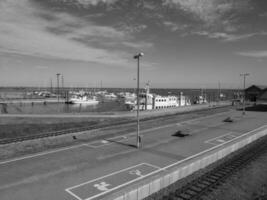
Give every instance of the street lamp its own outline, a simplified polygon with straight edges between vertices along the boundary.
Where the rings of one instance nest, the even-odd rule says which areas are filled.
[[[59,79],[60,73],[58,73],[56,74],[57,78],[57,97],[59,103]]]
[[[140,57],[141,57],[145,54],[141,52],[137,54],[132,58],[137,59],[137,89],[136,93],[137,101],[137,143],[136,147],[139,148],[141,145],[141,139],[139,131],[140,127],[139,122],[139,111],[140,107],[139,94],[139,73]]]
[[[243,110],[242,114],[245,115],[245,86],[246,76],[249,76],[249,73],[243,73],[245,74],[240,74],[240,76],[243,76]]]

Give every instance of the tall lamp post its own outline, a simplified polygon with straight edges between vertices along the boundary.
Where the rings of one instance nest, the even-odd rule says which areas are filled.
[[[132,58],[137,59],[137,89],[136,93],[137,101],[137,143],[136,147],[139,148],[141,145],[141,139],[139,131],[140,127],[139,122],[139,111],[140,107],[139,94],[139,73],[140,57],[141,57],[145,54],[141,52],[137,54]]]
[[[240,76],[243,76],[243,110],[242,114],[245,115],[245,86],[246,76],[249,76],[249,73],[243,73],[245,74],[240,74]]]
[[[64,77],[62,73],[61,78],[61,84],[62,88],[61,86],[62,90],[61,93],[63,98],[65,98],[64,84]]]
[[[57,97],[59,103],[59,79],[60,73],[58,73],[56,74],[57,78]]]

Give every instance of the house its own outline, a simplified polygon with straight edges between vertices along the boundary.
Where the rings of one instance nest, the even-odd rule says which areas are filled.
[[[263,90],[261,94],[257,100],[257,104],[267,104],[267,88],[264,90]]]
[[[254,102],[256,102],[265,90],[267,90],[267,86],[257,85],[253,85],[245,89],[245,96],[247,100]]]

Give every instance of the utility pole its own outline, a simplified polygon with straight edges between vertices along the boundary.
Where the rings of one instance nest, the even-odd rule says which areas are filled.
[[[221,89],[221,85],[219,80],[218,85],[218,102],[220,102]]]
[[[62,84],[61,82],[62,86],[62,93],[63,97],[65,97],[64,88],[64,77],[62,73],[61,78],[61,80]]]
[[[249,73],[243,73],[245,74],[240,74],[240,76],[243,76],[243,110],[242,114],[245,115],[245,86],[246,76],[249,76]]]
[[[60,73],[58,73],[56,74],[57,78],[57,97],[59,103],[59,79]]]
[[[50,89],[51,95],[53,92],[53,85],[52,78],[50,78]]]
[[[204,103],[204,94],[203,87],[201,87],[201,92],[200,93],[202,101],[201,103]],[[200,103],[200,102],[199,101],[199,103]]]
[[[136,93],[137,103],[137,143],[136,147],[139,148],[140,148],[140,147],[142,143],[141,144],[141,139],[139,131],[140,127],[139,122],[139,112],[140,108],[139,93],[139,83],[140,85],[139,81],[140,71],[139,73],[140,57],[141,57],[145,54],[141,52],[137,54],[132,58],[137,59],[137,89]]]

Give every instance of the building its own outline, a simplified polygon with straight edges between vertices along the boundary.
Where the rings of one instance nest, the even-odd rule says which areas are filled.
[[[263,90],[263,91],[257,100],[257,104],[267,104],[267,89]]]
[[[260,97],[265,90],[267,90],[267,86],[257,85],[253,85],[245,89],[245,96],[247,100],[254,102],[256,102]]]

